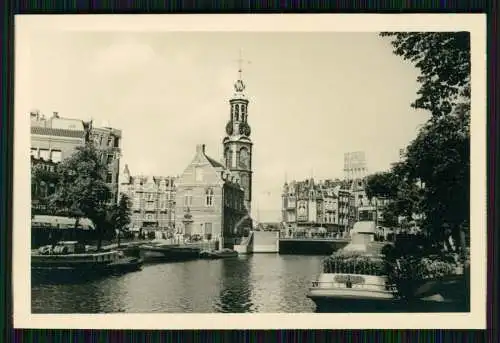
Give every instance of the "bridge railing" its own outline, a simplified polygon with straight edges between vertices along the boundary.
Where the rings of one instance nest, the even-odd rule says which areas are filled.
[[[334,233],[318,233],[296,232],[292,232],[292,233],[284,231],[280,231],[279,236],[280,239],[316,239],[320,240],[331,239],[345,239],[348,237],[346,234]]]

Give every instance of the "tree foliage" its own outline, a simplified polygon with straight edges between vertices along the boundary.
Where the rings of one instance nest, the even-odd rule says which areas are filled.
[[[470,32],[384,32],[380,36],[394,38],[390,41],[394,48],[393,52],[414,64],[420,70],[421,74],[417,79],[421,86],[417,93],[417,98],[411,105],[415,108],[429,110],[433,116],[440,117],[452,113],[454,108],[460,104],[468,103],[470,99]]]
[[[125,194],[121,194],[118,204],[114,207],[112,217],[112,221],[114,225],[116,230],[121,231],[125,231],[131,221],[130,219],[131,215],[131,203],[129,197]]]
[[[64,160],[59,164],[57,169],[58,179],[58,186],[55,193],[51,195],[50,200],[52,207],[60,209],[67,209],[69,215],[77,219],[85,217],[92,221],[97,231],[99,239],[98,244],[99,249],[102,239],[109,232],[110,212],[109,201],[111,198],[111,192],[105,181],[105,176],[107,171],[107,167],[102,161],[99,151],[95,149],[91,143],[87,143],[85,146],[77,147],[76,151],[68,158]]]
[[[468,32],[409,32],[382,33],[381,36],[390,38],[395,53],[414,64],[421,71],[417,80],[420,85],[416,100],[410,105],[415,108],[427,110],[431,113],[431,117],[408,147],[404,161],[393,167],[389,173],[372,176],[368,183],[370,196],[389,194],[397,205],[391,205],[396,213],[406,215],[413,211],[424,214],[423,226],[429,234],[440,241],[450,234],[458,238],[462,230],[468,227],[470,195],[469,187],[470,175],[470,36]],[[415,185],[422,184],[422,188]]]

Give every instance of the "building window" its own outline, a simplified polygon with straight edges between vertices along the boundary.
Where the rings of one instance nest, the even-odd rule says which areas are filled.
[[[107,156],[107,160],[106,162],[108,165],[112,163],[114,158],[115,157],[111,154],[108,154]]]
[[[214,194],[213,189],[210,188],[206,190],[206,206],[208,207],[212,207],[214,204]]]
[[[44,160],[50,160],[50,154],[49,150],[45,149],[40,149],[39,154],[40,158]]]
[[[212,223],[205,223],[204,227],[204,231],[205,235],[212,234]]]
[[[226,148],[224,155],[226,162],[226,167],[230,167],[232,164],[232,152],[230,148],[228,148],[230,147]]]
[[[202,182],[203,180],[203,169],[199,167],[195,167],[195,178],[197,182]]]
[[[192,195],[191,190],[187,190],[184,197],[184,204],[187,208],[188,207],[192,205]]]
[[[114,141],[113,137],[109,137],[108,140],[108,147],[113,147],[114,143]]]
[[[113,177],[112,173],[107,173],[106,178],[106,183],[112,183]]]
[[[51,159],[52,161],[57,163],[61,162],[62,158],[62,152],[59,150],[52,150],[51,153]]]
[[[235,120],[238,121],[239,121],[239,106],[237,103],[235,106]]]
[[[120,143],[120,139],[119,137],[115,137],[114,142],[114,147],[117,148],[118,148]]]
[[[245,120],[247,109],[245,105],[241,105],[241,120],[244,121],[245,121]]]
[[[166,187],[166,183],[165,180],[162,180],[160,183],[160,189],[163,191],[165,191]]]
[[[141,197],[137,196],[135,197],[134,198],[134,208],[139,209],[140,207],[140,202],[141,204],[140,198]]]

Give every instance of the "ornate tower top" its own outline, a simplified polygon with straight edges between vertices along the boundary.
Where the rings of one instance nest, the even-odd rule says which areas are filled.
[[[235,82],[234,87],[236,92],[238,93],[242,93],[245,89],[245,85],[243,81],[243,75],[242,77],[243,71],[243,65],[244,63],[248,64],[252,63],[248,60],[243,59],[242,54],[242,50],[240,49],[239,53],[239,57],[237,61],[238,63],[238,80]],[[243,94],[239,94],[240,96]]]

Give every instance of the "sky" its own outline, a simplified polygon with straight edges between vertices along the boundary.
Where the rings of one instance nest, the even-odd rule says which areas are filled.
[[[29,64],[31,107],[24,110],[37,109],[49,116],[55,110],[60,116],[88,120],[92,118],[97,125],[108,125],[123,131],[121,167],[127,163],[132,174],[172,176],[180,175],[194,156],[196,144],[205,144],[208,155],[218,160],[222,159],[222,141],[229,116],[229,100],[234,92],[233,85],[237,77],[239,50],[250,63],[244,65],[243,76],[249,101],[248,120],[252,129],[254,174],[252,209],[254,217],[262,221],[280,221],[281,190],[285,180],[302,180],[311,176],[317,179],[342,177],[344,152],[365,151],[369,173],[386,170],[398,159],[399,149],[405,147],[416,136],[418,127],[428,119],[428,113],[411,109],[410,104],[416,97],[418,70],[400,57],[393,54],[389,40],[375,33],[313,32],[141,32],[41,31],[32,33],[29,38],[30,58]]]

